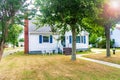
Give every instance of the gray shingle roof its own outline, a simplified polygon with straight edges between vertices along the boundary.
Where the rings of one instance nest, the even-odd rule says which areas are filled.
[[[29,23],[29,32],[37,32],[44,33],[51,32],[51,30],[50,26],[46,26],[38,28],[37,28],[35,24],[32,23],[34,22],[30,20]]]
[[[35,30],[38,32],[51,32],[51,28],[48,26],[43,26],[45,27],[41,27]]]

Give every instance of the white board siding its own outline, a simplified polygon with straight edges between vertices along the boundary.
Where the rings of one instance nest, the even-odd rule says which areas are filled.
[[[57,51],[59,47],[62,51],[63,49],[63,48],[61,44],[61,41],[57,41],[57,39],[60,37],[57,35],[53,35],[53,43],[48,42],[50,43],[42,43],[44,42],[40,43],[39,42],[39,35],[45,36],[49,36],[52,34],[50,33],[29,33],[29,52],[36,51],[42,51],[42,53],[47,52],[52,52],[54,49],[57,53]],[[77,35],[79,36],[86,36],[86,43],[76,43],[76,49],[83,50],[81,49],[85,50],[83,49],[88,49],[88,43],[89,45],[88,40],[88,34],[82,34],[84,33]],[[65,38],[66,42],[66,47],[68,47],[72,48],[72,43],[69,42],[69,36],[73,35],[70,33],[72,32],[67,32],[65,35],[66,40]]]
[[[53,43],[48,42],[50,43],[43,43],[45,42],[39,43],[39,34],[30,34],[29,37],[29,52],[34,51],[40,51],[45,52],[49,52],[53,50],[57,50],[58,46],[57,45],[57,40],[56,42],[55,38],[53,38]],[[54,36],[52,37],[57,37],[58,36]]]
[[[53,50],[56,50],[56,53],[59,47],[62,51],[63,50],[63,46],[61,45],[61,41],[57,41],[57,40],[59,36],[60,35],[53,35],[53,43],[48,42],[50,43],[42,43],[44,42],[40,43],[39,42],[39,37],[40,35],[44,36],[48,36],[52,35],[51,31],[50,33],[49,30],[50,29],[46,28],[46,31],[44,31],[40,29],[36,30],[35,26],[32,22],[34,21],[30,21],[29,24],[29,52],[34,51],[40,51],[45,52],[43,51],[48,52],[49,52]],[[77,35],[80,36],[86,36],[86,43],[76,43],[76,49],[88,49],[88,43],[89,45],[88,41],[89,43],[88,38],[89,34],[87,32],[83,31],[79,34]],[[72,43],[69,42],[69,36],[73,36],[72,35],[71,31],[65,33],[66,47],[68,47],[72,48]]]

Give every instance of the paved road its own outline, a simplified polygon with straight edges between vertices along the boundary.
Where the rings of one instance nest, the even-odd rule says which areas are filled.
[[[22,46],[21,48],[17,48],[5,51],[4,52],[2,57],[5,57],[11,54],[15,54],[14,53],[19,51],[23,51],[24,48]]]

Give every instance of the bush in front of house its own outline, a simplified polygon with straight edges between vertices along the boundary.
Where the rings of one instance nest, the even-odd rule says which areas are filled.
[[[98,42],[98,48],[106,48],[106,39],[102,39],[102,40]],[[110,40],[110,48],[112,48],[114,43],[114,41],[112,40]]]

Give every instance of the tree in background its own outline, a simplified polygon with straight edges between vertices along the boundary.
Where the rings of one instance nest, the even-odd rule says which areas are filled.
[[[115,25],[120,19],[119,16],[120,18],[120,9],[119,11],[120,6],[118,5],[120,5],[120,1],[118,0],[103,0],[101,4],[99,4],[98,9],[95,11],[98,12],[97,17],[94,18],[96,19],[91,19],[87,18],[83,19],[83,23],[84,21],[83,25],[87,26],[86,28],[88,29],[85,29],[89,31],[88,32],[93,33],[98,30],[97,36],[99,33],[99,28],[101,32],[101,28],[102,29],[105,29],[103,30],[102,30],[103,34],[100,35],[103,37],[105,36],[106,40],[105,38],[106,42],[106,56],[108,57],[112,56],[110,54],[110,28],[114,27]],[[91,31],[92,29],[92,32]]]
[[[106,38],[102,38],[98,43],[98,48],[106,48]],[[112,40],[110,40],[110,48],[113,48],[114,41]]]
[[[99,36],[98,38],[97,34],[93,34],[95,33],[91,34],[90,33],[89,42],[92,46],[93,47],[97,47],[98,40]]]
[[[76,35],[85,27],[87,26],[81,26],[82,22],[82,21],[84,18],[88,18],[88,17],[92,19],[94,19],[95,16],[96,18],[96,12],[98,4],[99,2],[100,4],[101,0],[35,0],[35,2],[37,9],[40,13],[37,18],[38,22],[38,25],[44,24],[41,26],[45,25],[49,25],[53,28],[55,29],[59,29],[59,31],[63,30],[64,34],[67,31],[71,31],[72,33],[72,53],[71,60],[76,60]]]
[[[20,38],[19,41],[20,42],[24,42],[24,38]]]
[[[106,42],[106,56],[108,57],[112,56],[110,54],[110,28],[113,28],[111,27],[116,26],[114,25],[118,22],[120,14],[119,12],[120,12],[118,5],[120,5],[120,1],[118,0],[113,0],[115,1],[111,0],[104,0],[103,5],[103,7],[101,7],[102,11],[100,15],[98,16],[99,20],[98,18],[98,24],[102,26],[103,26],[105,34]]]
[[[1,34],[0,39],[0,60],[1,60],[4,48],[5,43],[8,36],[8,33],[10,25],[12,25],[14,22],[15,16],[18,11],[24,3],[26,0],[0,0],[0,32],[1,32],[0,36]]]
[[[18,42],[18,38],[21,33],[22,33],[23,29],[20,25],[14,24],[10,27],[8,28],[10,28],[8,32],[8,35],[7,42],[12,44],[13,46],[14,49],[15,47],[16,46]]]

